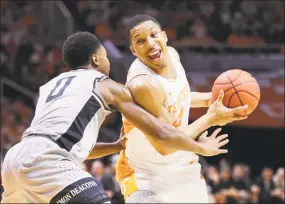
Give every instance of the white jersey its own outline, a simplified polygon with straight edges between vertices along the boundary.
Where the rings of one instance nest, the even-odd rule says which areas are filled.
[[[122,190],[125,196],[128,196],[136,190],[150,190],[158,194],[163,193],[162,197],[168,196],[164,193],[170,191],[168,187],[173,186],[175,193],[175,189],[182,189],[175,184],[187,184],[196,180],[200,181],[200,173],[201,167],[198,161],[198,156],[191,152],[181,151],[177,151],[171,154],[164,156],[159,153],[156,150],[147,139],[145,135],[124,118],[124,128],[128,138],[126,145],[125,156],[129,164],[134,170],[134,174],[127,178],[121,178],[121,184]],[[147,75],[152,77],[157,80],[163,85],[166,96],[164,104],[171,116],[172,120],[172,125],[176,127],[184,126],[188,125],[191,102],[190,86],[186,77],[184,69],[179,59],[177,52],[173,49],[169,49],[168,57],[170,58],[177,74],[176,79],[172,80],[167,79],[161,76],[145,65],[138,59],[135,60],[130,67],[127,79],[127,84],[135,77],[141,75]],[[120,156],[124,157],[122,153]],[[170,199],[164,198],[168,201]]]
[[[39,88],[39,96],[34,117],[30,126],[23,134],[23,138],[36,135],[44,136],[48,137],[62,148],[71,153],[77,161],[82,162],[85,160],[96,143],[100,126],[103,122],[106,116],[111,110],[105,102],[97,87],[97,82],[106,79],[107,77],[101,73],[95,70],[90,70],[80,69],[61,74]]]

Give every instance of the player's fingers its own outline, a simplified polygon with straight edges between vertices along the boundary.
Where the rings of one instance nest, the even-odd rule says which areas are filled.
[[[206,131],[202,133],[200,137],[206,137],[208,135],[208,131]]]
[[[233,113],[235,114],[242,113],[245,111],[246,111],[246,110],[248,107],[248,105],[242,105],[244,106],[240,106],[233,109]]]
[[[120,136],[124,136],[125,134],[124,130],[124,126],[123,125],[120,132]]]
[[[226,140],[224,140],[219,143],[219,147],[221,147],[227,144],[229,141],[227,138]]]
[[[222,102],[224,95],[224,91],[222,90],[221,89],[218,97],[218,101]]]
[[[218,152],[220,154],[228,153],[228,150],[226,149],[219,149]]]
[[[122,138],[120,138],[120,143],[124,150],[126,147],[126,141],[129,139],[125,136],[122,136]]]
[[[236,116],[235,115],[234,120],[238,121],[239,120],[244,120],[248,118],[248,116]]]
[[[123,165],[127,164],[127,160],[125,155],[125,151],[123,151],[125,150],[121,151],[119,155],[117,164]]]
[[[222,134],[224,135],[221,135],[217,137],[218,141],[221,141],[227,138],[229,136],[226,134]]]
[[[222,129],[220,128],[218,128],[212,133],[213,134],[209,137],[214,138],[219,134]]]

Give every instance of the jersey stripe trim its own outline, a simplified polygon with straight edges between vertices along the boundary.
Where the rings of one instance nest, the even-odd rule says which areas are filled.
[[[73,122],[67,131],[58,138],[55,142],[57,144],[62,148],[68,151],[70,151],[75,144],[79,142],[82,138],[86,127],[94,116],[98,111],[101,107],[100,103],[96,100],[96,98],[92,95],[86,103],[78,114]]]
[[[103,76],[99,78],[97,78],[94,80],[93,89],[93,93],[100,102],[105,110],[109,112],[112,112],[112,110],[105,101],[103,97],[100,92],[99,88],[97,87],[98,83],[96,82],[99,82],[103,80],[110,79],[104,76]]]

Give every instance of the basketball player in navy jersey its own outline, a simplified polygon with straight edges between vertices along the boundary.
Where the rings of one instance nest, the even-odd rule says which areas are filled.
[[[21,142],[12,147],[7,153],[2,166],[2,175],[4,190],[2,203],[103,203],[110,201],[103,189],[91,175],[82,169],[80,165],[94,150],[98,135],[99,129],[107,114],[116,109],[122,113],[129,121],[146,134],[151,135],[156,140],[161,140],[166,146],[207,156],[215,155],[228,152],[220,148],[227,143],[224,137],[209,137],[203,142],[198,143],[179,130],[167,124],[162,122],[134,103],[133,99],[128,89],[108,78],[110,65],[105,48],[92,33],[85,32],[78,32],[68,37],[63,46],[63,56],[65,63],[73,70],[61,74],[39,88],[39,97],[33,120],[29,128],[23,133]],[[121,149],[113,149],[106,146],[106,151],[101,150],[101,156],[113,153]],[[228,113],[218,117],[225,117],[225,121],[230,122],[239,116],[232,114],[230,118]],[[217,113],[211,115],[209,112],[209,117],[215,118]],[[221,103],[221,98],[217,106]]]

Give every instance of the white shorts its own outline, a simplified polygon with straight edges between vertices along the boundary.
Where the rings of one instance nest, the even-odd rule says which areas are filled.
[[[126,198],[125,202],[128,203],[166,203],[166,201],[162,198],[155,194],[154,192],[146,190],[140,190],[133,193],[129,196]]]
[[[81,168],[80,164],[76,162],[72,155],[64,149],[61,148],[49,138],[41,136],[33,136],[25,138],[19,143],[12,147],[7,153],[4,160],[2,168],[2,179],[4,190],[1,203],[68,203],[73,202],[96,203],[103,203],[109,200],[107,195],[95,179],[88,173]]]
[[[203,180],[190,182],[187,184],[177,184],[176,187],[169,189],[169,191],[167,194],[167,199],[169,203],[209,203],[208,193],[207,190],[207,186],[205,180],[203,179]]]
[[[199,182],[195,181],[191,183],[185,184],[180,184],[178,183],[174,186],[170,186],[172,185],[166,186],[167,190],[160,191],[142,190],[142,189],[135,192],[126,198],[126,203],[209,203],[209,200],[205,180],[200,180]]]

